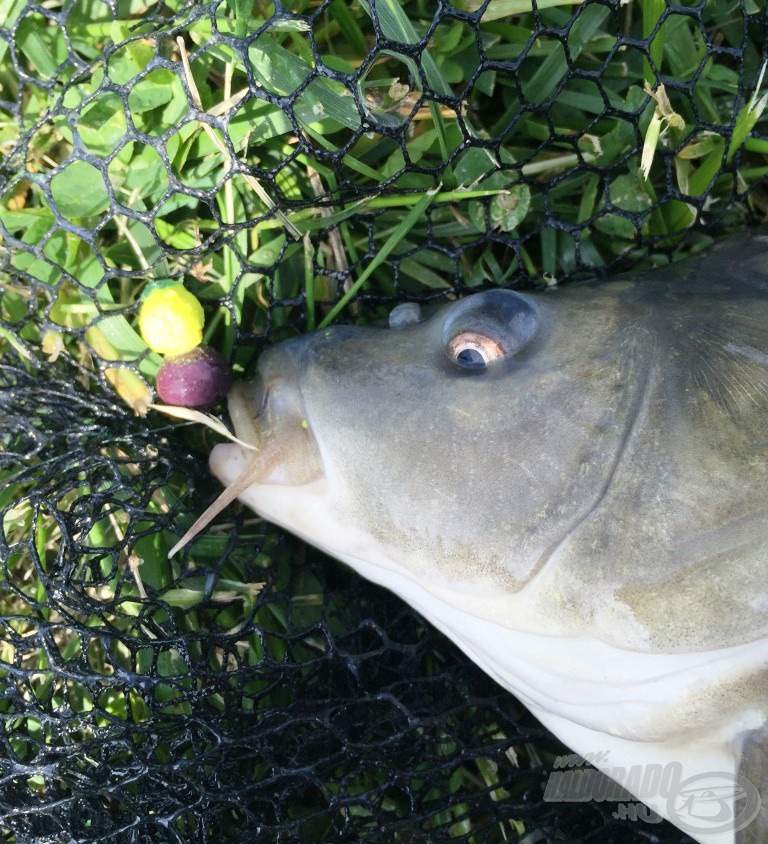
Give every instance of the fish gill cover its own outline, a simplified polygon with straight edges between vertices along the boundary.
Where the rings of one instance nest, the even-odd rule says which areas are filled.
[[[397,301],[437,299],[486,286],[546,284],[634,265],[659,266],[767,215],[768,131],[761,80],[768,49],[768,11],[756,0],[605,2],[326,0],[284,3],[115,0],[5,1],[0,11],[0,839],[7,842],[410,841],[681,841],[670,825],[616,820],[612,803],[558,804],[544,799],[548,777],[564,749],[496,685],[401,602],[237,507],[230,507],[191,551],[166,561],[167,551],[216,493],[204,461],[214,437],[147,412],[161,359],[140,334],[137,317],[148,284],[182,281],[205,308],[205,339],[243,376],[265,345],[336,320],[363,321],[383,316]]]

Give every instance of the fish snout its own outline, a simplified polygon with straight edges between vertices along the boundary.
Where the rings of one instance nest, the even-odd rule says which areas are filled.
[[[228,397],[229,413],[238,439],[254,447],[253,453],[243,455],[251,471],[251,483],[263,483],[297,485],[311,482],[320,478],[323,473],[320,451],[310,425],[298,380],[289,369],[280,371],[278,367],[272,365],[264,367],[260,366],[258,374],[251,381],[235,383]]]

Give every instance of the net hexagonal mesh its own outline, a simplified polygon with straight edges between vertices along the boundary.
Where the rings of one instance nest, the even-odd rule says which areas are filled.
[[[136,331],[139,297],[152,278],[181,279],[206,308],[206,342],[222,350],[237,375],[246,374],[263,346],[334,319],[363,321],[381,316],[395,302],[460,294],[482,286],[548,283],[636,264],[658,265],[765,215],[768,135],[760,86],[768,47],[768,11],[754,0],[681,3],[420,2],[332,0],[293,3],[112,0],[6,1],[0,12],[0,316],[2,449],[0,453],[0,836],[7,842],[398,841],[683,841],[667,824],[620,820],[612,803],[560,804],[543,799],[547,778],[562,747],[504,692],[400,601],[234,506],[187,552],[167,562],[167,550],[216,493],[204,460],[213,436],[145,413],[160,360]]]

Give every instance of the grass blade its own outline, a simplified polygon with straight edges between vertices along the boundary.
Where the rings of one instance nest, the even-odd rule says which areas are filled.
[[[423,195],[400,223],[356,281],[319,324],[320,329],[327,327],[339,313],[343,310],[369,277],[385,260],[422,216],[439,192],[439,186]]]
[[[727,162],[730,163],[737,150],[741,147],[760,118],[768,103],[768,93],[764,94],[758,101],[758,96],[768,64],[768,59],[763,64],[752,96],[741,110],[736,120],[727,153]]]

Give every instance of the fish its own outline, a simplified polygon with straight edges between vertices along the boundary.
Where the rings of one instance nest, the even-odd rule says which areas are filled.
[[[215,445],[209,467],[226,489],[176,546],[183,545],[235,497],[265,519],[290,531],[405,600],[520,701],[579,757],[590,760],[632,807],[648,808],[705,844],[739,844],[768,841],[768,230],[738,235],[685,262],[540,292],[491,288],[445,304],[429,314],[412,302],[394,308],[388,326],[337,325],[280,343],[262,353],[254,380],[234,385],[227,406],[239,443]],[[568,799],[577,781],[558,778],[551,799]]]

